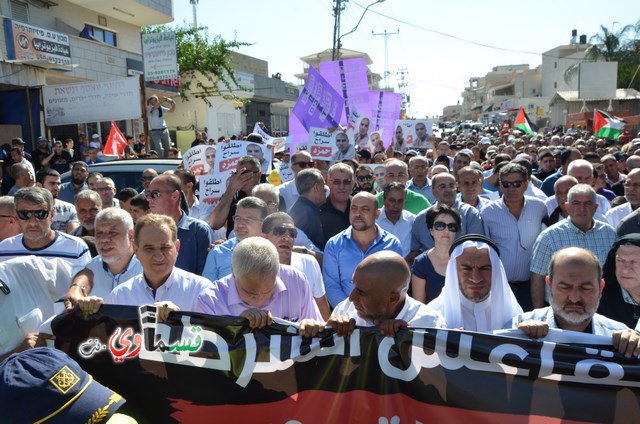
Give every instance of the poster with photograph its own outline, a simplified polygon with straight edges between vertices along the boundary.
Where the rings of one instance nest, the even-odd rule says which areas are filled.
[[[404,146],[405,150],[419,148],[425,149],[434,148],[431,139],[433,122],[429,120],[397,120],[393,139],[396,150],[401,150],[403,149],[396,146]]]
[[[335,162],[350,159],[354,159],[355,155],[355,149],[352,141],[344,131],[335,131],[331,132],[325,128],[319,128],[311,127],[307,148],[309,152],[314,160],[321,160]]]
[[[330,62],[320,62],[320,73],[326,80],[344,99],[344,113],[340,122],[345,127],[348,123],[348,119],[353,110],[359,110],[364,111],[369,108],[369,91],[366,60],[363,58],[356,58],[354,59],[342,60]]]
[[[197,145],[186,151],[182,158],[185,169],[189,170],[197,176],[213,173],[216,154],[216,145]]]
[[[371,110],[369,132],[382,130],[386,136],[382,139],[385,148],[391,144],[392,139],[391,135],[395,129],[394,125],[396,121],[400,116],[400,111],[402,100],[402,95],[398,93],[379,91],[370,91],[370,106]]]

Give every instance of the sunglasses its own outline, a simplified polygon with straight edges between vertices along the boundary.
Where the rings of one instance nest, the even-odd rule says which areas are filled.
[[[172,193],[176,190],[171,190],[163,191],[155,190],[153,191],[145,192],[147,198],[154,199],[160,198],[159,197],[163,194]]]
[[[364,176],[356,176],[357,180],[362,182],[371,180],[374,177],[371,175],[366,175]]]
[[[434,222],[433,227],[436,231],[443,231],[446,229],[451,232],[457,233],[459,230],[458,224],[454,223],[446,223],[441,221],[438,221]]]
[[[313,167],[314,163],[313,161],[308,161],[310,162],[296,162],[291,165],[296,165],[303,169]]]
[[[29,220],[34,216],[39,220],[43,220],[47,218],[49,215],[49,210],[19,210],[15,212],[17,213],[17,215],[20,220]]]
[[[279,227],[274,227],[271,232],[276,236],[280,237],[286,234],[290,238],[294,239],[296,238],[298,234],[298,230],[297,229],[292,227],[278,226]]]
[[[505,188],[509,188],[513,186],[515,188],[520,188],[524,182],[525,181],[519,180],[521,181],[515,181],[511,182],[505,181],[501,181],[501,185]]]

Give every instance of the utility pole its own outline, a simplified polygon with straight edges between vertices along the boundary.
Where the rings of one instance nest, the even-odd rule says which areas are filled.
[[[397,35],[400,33],[399,28],[396,32],[388,33],[385,28],[384,33],[374,33],[372,30],[372,35],[377,36],[384,36],[385,61],[385,70],[384,74],[385,82],[385,88],[389,88],[388,77],[390,74],[388,66],[388,47],[387,40],[389,36],[393,35]]]
[[[410,113],[409,109],[410,105],[410,96],[407,92],[408,83],[405,80],[405,75],[408,75],[408,72],[406,68],[401,68],[395,73],[398,77],[398,88],[399,92],[402,96],[401,111],[405,112],[406,119],[410,119]]]
[[[345,10],[347,0],[335,0],[335,5],[333,11],[333,15],[335,19],[334,24],[334,29],[332,49],[332,61],[339,60],[341,44],[340,41],[340,20],[341,12]]]

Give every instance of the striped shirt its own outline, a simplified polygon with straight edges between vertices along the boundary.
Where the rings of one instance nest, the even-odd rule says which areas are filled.
[[[530,276],[529,266],[534,243],[541,232],[543,228],[542,220],[546,217],[547,211],[544,202],[534,197],[524,196],[524,206],[517,220],[505,204],[502,198],[488,204],[480,211],[485,234],[495,242],[500,251],[500,255],[508,281],[522,281],[529,280]]]
[[[613,228],[609,225],[595,219],[592,228],[585,232],[577,228],[572,222],[570,218],[566,218],[543,231],[537,239],[533,247],[533,255],[531,261],[530,271],[540,275],[547,275],[549,263],[554,253],[566,247],[579,247],[587,249],[594,253],[602,266],[606,259],[608,253],[616,239],[616,234]]]
[[[13,258],[31,255],[49,259],[59,258],[64,260],[70,264],[72,268],[83,266],[88,263],[91,257],[87,244],[80,238],[56,231],[53,242],[43,248],[37,249],[30,249],[24,245],[22,234],[6,239],[0,243],[0,262],[6,261]]]

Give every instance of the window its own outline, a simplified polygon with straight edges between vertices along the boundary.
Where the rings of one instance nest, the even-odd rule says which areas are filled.
[[[28,4],[24,2],[15,0],[11,0],[10,4],[11,10],[11,15],[14,20],[26,23],[30,22],[29,21],[29,13]]]
[[[554,82],[554,89],[557,88],[557,82]]]
[[[116,33],[102,28],[95,27],[90,25],[85,25],[89,30],[90,35],[97,41],[99,41],[114,47],[117,46],[117,42]]]
[[[554,69],[557,69],[557,62],[554,62]]]

